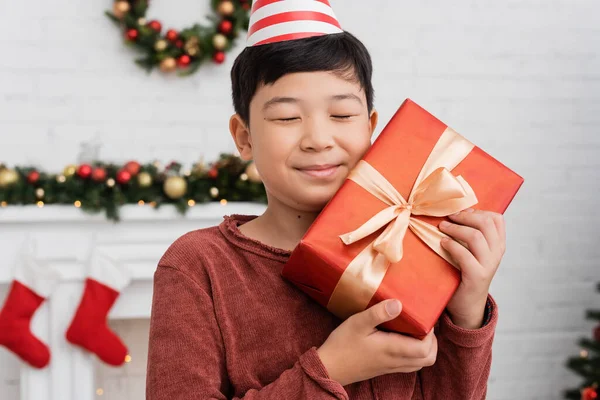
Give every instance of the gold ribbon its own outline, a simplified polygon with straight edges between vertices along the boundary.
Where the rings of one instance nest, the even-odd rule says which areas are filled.
[[[435,226],[412,217],[411,215],[424,215],[438,217],[447,216],[475,205],[478,201],[474,192],[467,182],[460,176],[455,177],[451,172],[473,149],[474,145],[450,128],[447,128],[437,142],[420,172],[406,201],[390,182],[373,167],[362,159],[348,177],[388,206],[354,231],[341,235],[341,240],[347,245],[353,244],[386,226],[383,232],[352,260],[342,275],[328,302],[328,309],[341,318],[346,318],[365,309],[378,289],[391,263],[399,262],[403,255],[403,240],[408,228],[435,252],[456,267],[455,263],[441,244],[442,238],[448,237]]]

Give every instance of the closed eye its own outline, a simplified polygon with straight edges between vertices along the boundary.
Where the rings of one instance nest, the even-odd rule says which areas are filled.
[[[333,118],[340,119],[348,119],[352,117],[354,115],[332,115]]]
[[[279,121],[288,122],[293,121],[299,118],[297,117],[293,117],[291,118],[284,118],[276,119]]]

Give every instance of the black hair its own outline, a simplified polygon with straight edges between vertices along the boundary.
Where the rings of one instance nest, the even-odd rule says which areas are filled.
[[[324,35],[245,48],[236,59],[231,71],[232,95],[235,112],[239,114],[247,125],[249,121],[249,111],[250,103],[260,85],[270,85],[287,74],[301,72],[329,71],[343,78],[359,83],[366,94],[367,104],[369,114],[373,108],[374,94],[372,83],[372,63],[370,55],[364,44],[351,34],[347,32]]]

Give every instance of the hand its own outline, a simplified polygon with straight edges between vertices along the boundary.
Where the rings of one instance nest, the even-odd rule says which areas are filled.
[[[436,359],[437,351],[437,340],[432,330],[426,337],[421,340],[391,332],[386,332],[376,329],[378,325],[393,319],[401,313],[401,303],[397,300],[385,300],[360,313],[355,314],[343,322],[338,328],[333,331],[325,342],[317,351],[331,379],[338,381],[343,386],[375,377],[381,375],[399,372],[405,373],[417,371],[424,367],[433,365]]]
[[[478,329],[482,326],[490,284],[499,266],[505,251],[506,239],[504,218],[501,214],[485,211],[468,209],[449,217],[455,223],[443,222],[439,225],[440,230],[456,240],[442,239],[442,247],[447,250],[458,265],[462,274],[460,285],[449,303],[447,308],[453,323],[466,329]]]

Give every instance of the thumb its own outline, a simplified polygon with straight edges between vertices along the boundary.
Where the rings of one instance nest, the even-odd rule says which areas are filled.
[[[360,326],[370,330],[385,322],[392,320],[400,314],[402,309],[402,305],[400,301],[395,299],[390,300],[386,300],[379,303],[362,312],[357,315],[358,323]]]

